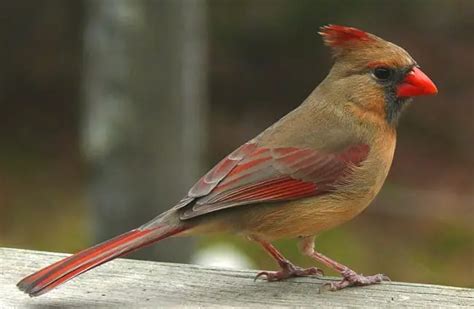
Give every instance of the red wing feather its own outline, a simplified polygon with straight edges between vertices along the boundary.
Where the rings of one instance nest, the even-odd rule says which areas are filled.
[[[219,182],[231,172],[243,158],[255,152],[257,145],[251,142],[248,142],[240,147],[229,155],[215,166],[205,175],[189,190],[188,195],[190,197],[200,197],[205,195],[211,192]]]
[[[370,148],[366,145],[357,145],[349,147],[339,153],[325,153],[310,149],[301,149],[293,147],[275,148],[258,147],[251,141],[242,146],[220,162],[193,186],[186,197],[176,207],[181,208],[193,202],[193,206],[182,214],[181,219],[187,219],[218,210],[244,204],[283,201],[319,195],[328,192],[336,182],[351,171],[351,166],[358,166],[367,156]]]

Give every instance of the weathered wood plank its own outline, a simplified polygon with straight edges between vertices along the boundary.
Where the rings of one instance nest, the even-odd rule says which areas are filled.
[[[299,278],[282,282],[269,283],[261,280],[254,282],[255,270],[226,270],[190,265],[151,262],[120,259],[106,264],[67,283],[58,289],[37,298],[31,298],[16,289],[15,283],[24,276],[65,256],[64,254],[4,248],[0,248],[0,308],[22,308],[29,307],[52,308],[75,307],[100,308],[107,307],[146,307],[171,306],[237,306],[242,307],[277,306],[305,307],[309,306],[326,307],[447,307],[474,307],[474,289],[398,282],[393,282],[361,288],[351,288],[336,292],[320,290],[321,285],[332,279]]]

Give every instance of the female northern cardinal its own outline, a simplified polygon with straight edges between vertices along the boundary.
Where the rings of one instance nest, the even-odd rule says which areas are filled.
[[[354,285],[366,285],[378,283],[388,278],[382,274],[363,276],[314,250],[314,238],[316,234],[349,220],[365,209],[379,191],[388,173],[395,149],[397,120],[413,96],[437,94],[437,88],[405,50],[376,36],[355,28],[333,25],[321,27],[320,35],[333,52],[335,63],[329,74],[300,106],[222,160],[190,189],[187,195],[172,208],[140,227],[59,261],[21,280],[17,286],[31,296],[38,296],[79,275],[108,261],[168,237],[221,232],[238,233],[258,242],[280,264],[281,270],[276,272],[260,272],[257,277],[264,276],[270,281],[291,277],[323,274],[318,268],[303,269],[294,265],[279,253],[270,241],[282,238],[299,238],[301,252],[341,273],[343,280],[330,284],[330,289],[335,290]]]

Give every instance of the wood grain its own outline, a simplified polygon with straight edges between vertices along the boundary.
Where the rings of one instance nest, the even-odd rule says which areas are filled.
[[[286,281],[269,283],[262,280],[254,282],[255,270],[226,270],[199,266],[119,259],[106,264],[69,282],[52,292],[36,298],[31,298],[19,291],[15,285],[22,277],[65,256],[64,254],[16,249],[0,248],[0,308],[105,308],[109,307],[148,308],[156,308],[165,306],[210,307],[227,306],[250,307],[349,307],[353,308],[382,307],[443,307],[474,307],[474,289],[411,283],[393,282],[366,287],[351,288],[336,292],[320,289],[322,284],[335,278],[299,278]]]

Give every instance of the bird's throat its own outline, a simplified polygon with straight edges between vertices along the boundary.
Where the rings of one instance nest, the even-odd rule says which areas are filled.
[[[393,127],[397,126],[401,115],[406,108],[412,102],[412,98],[399,98],[394,91],[387,91],[385,97],[385,118],[389,125]]]

